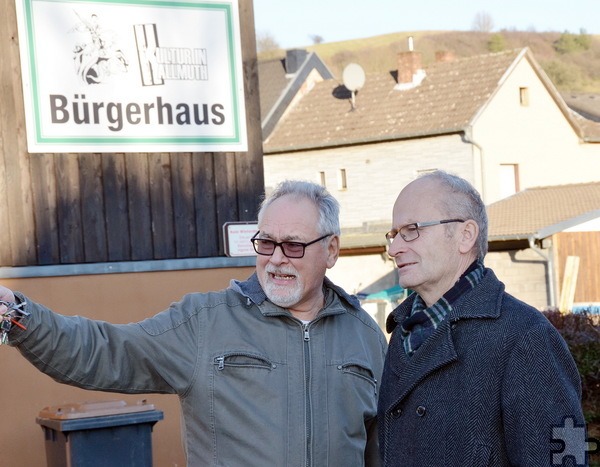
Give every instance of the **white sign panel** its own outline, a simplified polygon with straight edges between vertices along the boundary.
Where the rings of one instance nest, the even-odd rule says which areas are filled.
[[[228,222],[223,225],[225,249],[225,254],[230,257],[247,256],[257,256],[250,240],[258,232],[258,224],[254,222]]]
[[[210,1],[130,0],[16,0],[29,152],[142,152],[247,151],[247,144],[239,21],[237,0]]]

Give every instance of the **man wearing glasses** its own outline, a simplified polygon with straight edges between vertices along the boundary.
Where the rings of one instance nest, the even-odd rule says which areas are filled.
[[[580,402],[581,392],[577,368],[562,337],[540,312],[506,293],[503,285],[483,263],[487,248],[487,217],[485,207],[478,193],[465,179],[436,170],[413,181],[400,192],[393,209],[393,228],[387,235],[390,255],[397,265],[400,286],[415,291],[388,317],[387,328],[392,334],[384,368],[378,408],[380,445],[384,466],[535,466],[554,465],[552,455],[562,449],[551,441],[565,427],[580,427],[567,436],[574,437],[585,426]],[[579,456],[583,454],[571,442],[566,453]]]
[[[59,381],[81,387],[107,391],[175,393],[180,397],[185,426],[186,453],[189,466],[273,467],[380,466],[376,422],[378,392],[387,343],[382,331],[355,298],[330,282],[324,275],[338,260],[340,235],[338,203],[322,186],[307,182],[287,181],[278,186],[263,203],[258,214],[259,230],[251,240],[257,254],[256,271],[247,281],[233,281],[226,290],[204,294],[191,293],[162,313],[137,324],[119,325],[58,315],[18,294],[0,286],[0,314],[15,306],[6,338],[40,369]]]

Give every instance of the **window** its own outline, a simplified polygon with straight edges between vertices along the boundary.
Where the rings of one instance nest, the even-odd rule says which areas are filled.
[[[318,184],[319,182],[321,186],[326,187],[326,178],[325,173],[324,171],[320,171],[318,174]]]
[[[519,182],[519,177],[518,164],[500,164],[500,170],[499,174],[500,178],[500,197],[505,198],[514,194],[520,191]]]
[[[520,87],[519,90],[520,105],[523,106],[529,106],[529,89],[526,87]]]
[[[340,169],[338,173],[338,190],[346,190],[347,188],[347,184],[346,169]]]

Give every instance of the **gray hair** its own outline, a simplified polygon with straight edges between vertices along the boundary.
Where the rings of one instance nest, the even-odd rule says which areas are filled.
[[[485,204],[484,204],[478,191],[466,180],[456,175],[440,170],[422,174],[419,178],[430,178],[438,180],[451,196],[441,198],[442,209],[450,217],[454,217],[473,220],[479,225],[479,235],[475,246],[478,259],[482,261],[487,253],[488,249],[488,219]]]
[[[275,200],[288,195],[300,199],[304,198],[309,200],[314,203],[319,212],[319,218],[317,226],[319,233],[323,235],[328,234],[340,235],[339,213],[340,209],[339,202],[322,186],[313,182],[297,180],[285,180],[276,186],[276,187],[261,203],[258,215],[258,222],[260,223],[264,212]]]

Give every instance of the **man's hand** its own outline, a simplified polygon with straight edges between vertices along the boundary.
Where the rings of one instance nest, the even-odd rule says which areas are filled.
[[[0,286],[0,301],[11,302],[15,302],[15,296],[13,292],[9,289],[3,286]],[[7,307],[5,305],[1,304],[0,305],[0,313],[3,313],[7,311]]]
[[[9,289],[0,285],[0,345],[7,344],[9,343],[8,334],[12,326],[15,325],[24,330],[27,328],[18,321],[24,316],[28,316],[30,314],[20,309],[25,305],[25,303],[17,304],[15,302],[15,294]]]

